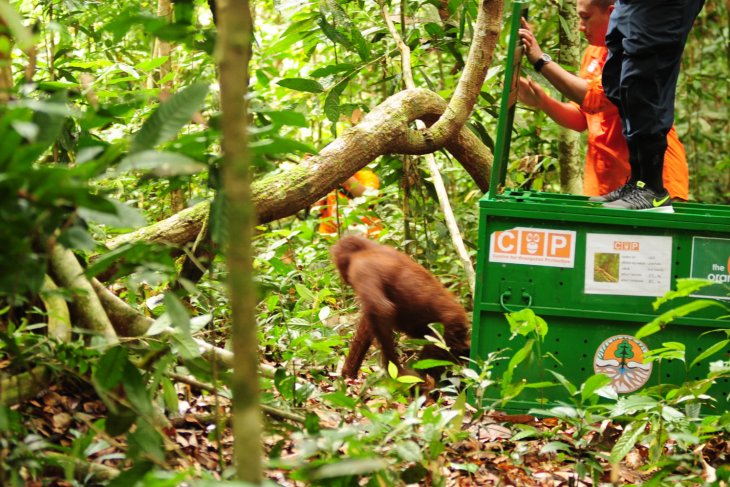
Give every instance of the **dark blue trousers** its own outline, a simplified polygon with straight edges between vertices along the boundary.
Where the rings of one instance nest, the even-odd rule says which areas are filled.
[[[609,22],[606,43],[609,53],[603,71],[603,85],[606,95],[619,109],[623,131],[629,147],[632,181],[642,180],[656,191],[663,190],[662,175],[664,154],[667,147],[666,136],[674,123],[674,105],[677,82],[683,50],[690,30],[705,0],[617,0]]]

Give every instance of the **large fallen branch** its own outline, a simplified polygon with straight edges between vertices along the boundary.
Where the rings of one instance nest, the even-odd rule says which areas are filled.
[[[56,243],[52,248],[50,258],[50,267],[57,283],[75,294],[71,306],[77,321],[85,328],[105,338],[109,345],[118,344],[118,337],[108,317],[91,284],[84,274],[84,269],[71,251]]]

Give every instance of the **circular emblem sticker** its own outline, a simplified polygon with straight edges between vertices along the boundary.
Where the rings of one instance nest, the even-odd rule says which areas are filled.
[[[642,387],[648,380],[651,375],[653,362],[643,363],[644,356],[648,351],[648,347],[641,341],[629,335],[616,335],[605,340],[598,348],[594,357],[594,373],[608,375],[613,381],[612,386],[618,393],[627,393],[635,391]]]

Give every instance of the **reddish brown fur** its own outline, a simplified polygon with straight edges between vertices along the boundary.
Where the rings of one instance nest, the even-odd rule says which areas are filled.
[[[345,377],[356,377],[366,353],[375,337],[381,345],[384,363],[393,362],[403,372],[394,343],[393,330],[401,331],[414,338],[422,338],[427,334],[433,334],[428,325],[435,322],[444,324],[444,339],[451,353],[433,345],[424,346],[420,358],[430,358],[455,360],[462,356],[468,356],[470,347],[470,333],[465,310],[450,292],[429,272],[406,255],[390,247],[360,237],[350,236],[344,238],[332,247],[331,251],[334,262],[345,282],[352,286],[361,304],[362,315],[342,371]]]

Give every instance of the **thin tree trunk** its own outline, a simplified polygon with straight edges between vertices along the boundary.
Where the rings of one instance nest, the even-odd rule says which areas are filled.
[[[261,438],[262,422],[258,391],[258,350],[253,279],[251,240],[255,218],[250,182],[250,159],[248,147],[246,92],[249,78],[248,65],[251,55],[252,19],[248,0],[218,0],[217,5],[218,11],[220,52],[219,67],[221,88],[223,169],[228,218],[228,233],[227,256],[233,331],[232,336],[235,361],[232,384],[233,402],[234,458],[239,480],[259,485],[262,477],[261,465],[262,451]]]
[[[577,132],[567,129],[561,129],[560,138],[558,144],[558,153],[560,168],[561,193],[582,194],[582,179],[584,155],[580,145],[580,136]],[[577,0],[564,0],[560,3],[559,16],[565,21],[560,23],[559,36],[559,64],[578,67],[580,62],[579,21],[577,14]]]
[[[13,85],[11,66],[11,62],[12,40],[5,21],[0,17],[0,103],[4,103],[9,100]]]

